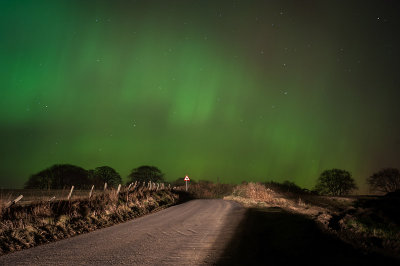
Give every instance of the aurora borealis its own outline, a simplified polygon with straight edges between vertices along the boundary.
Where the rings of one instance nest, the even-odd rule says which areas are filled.
[[[21,187],[30,175],[56,163],[70,163],[89,169],[104,165],[112,166],[125,178],[131,169],[145,164],[158,166],[170,181],[186,175],[196,179],[220,180],[224,182],[288,180],[311,189],[321,171],[331,168],[346,169],[352,173],[361,191],[365,190],[365,178],[383,167],[400,167],[400,77],[398,71],[400,42],[398,33],[400,5],[395,1],[202,1],[9,1],[0,1],[0,144],[1,148],[0,187]]]

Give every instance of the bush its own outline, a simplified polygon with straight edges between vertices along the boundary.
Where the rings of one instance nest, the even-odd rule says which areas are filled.
[[[216,184],[210,181],[206,181],[202,180],[204,181],[199,181],[198,183],[190,181],[190,183],[188,183],[188,191],[193,197],[198,198],[222,198],[229,195],[233,192],[234,185],[228,184],[219,184],[221,183]]]
[[[275,191],[284,193],[287,192],[298,194],[309,194],[310,192],[309,190],[305,189],[302,188],[293,182],[287,180],[282,183],[272,181],[268,182],[265,183],[266,187],[267,187]]]

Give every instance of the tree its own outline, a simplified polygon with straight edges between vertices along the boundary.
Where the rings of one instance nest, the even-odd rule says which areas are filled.
[[[358,188],[357,187],[354,180],[351,175],[351,173],[345,170],[337,169],[332,169],[330,170],[326,170],[322,172],[317,181],[317,185],[316,185],[315,189],[319,194],[334,195],[334,196],[341,195],[345,195]]]
[[[375,191],[382,192],[386,193],[393,192],[400,189],[400,173],[398,169],[394,168],[385,168],[376,173],[375,173],[367,179],[367,183],[369,184],[370,188],[371,191]]]
[[[155,182],[164,182],[164,175],[161,171],[161,170],[154,166],[141,166],[132,170],[128,177],[129,179],[128,183],[137,181],[140,182],[146,181],[146,182],[150,181]]]
[[[61,189],[67,186],[71,186],[73,185],[77,188],[83,188],[89,185],[88,171],[80,167],[68,164],[56,164],[38,173],[31,176],[25,184],[25,188],[48,189]]]
[[[102,166],[89,171],[90,178],[92,182],[96,187],[100,187],[105,184],[106,182],[108,186],[113,187],[117,187],[120,183],[121,185],[122,181],[121,177],[117,171],[111,167],[107,166]]]

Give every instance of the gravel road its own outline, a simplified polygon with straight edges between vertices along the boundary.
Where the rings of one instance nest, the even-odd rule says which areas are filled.
[[[245,211],[239,204],[231,201],[217,200],[193,200],[131,221],[71,238],[25,250],[16,252],[0,257],[0,265],[104,265],[115,264],[138,265],[208,265],[216,263],[234,234],[237,227],[244,215]]]

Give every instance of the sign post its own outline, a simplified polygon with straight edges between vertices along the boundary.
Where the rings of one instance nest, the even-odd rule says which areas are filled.
[[[187,176],[185,176],[184,180],[186,183],[186,192],[188,189],[188,181],[190,181],[190,178]]]

